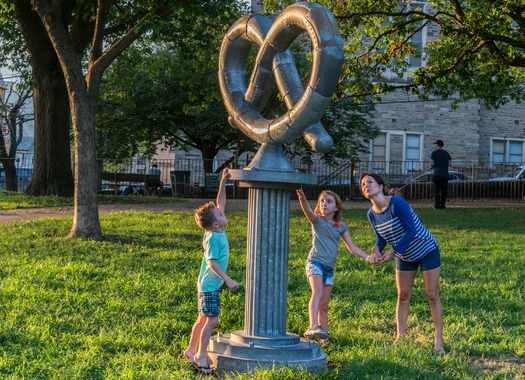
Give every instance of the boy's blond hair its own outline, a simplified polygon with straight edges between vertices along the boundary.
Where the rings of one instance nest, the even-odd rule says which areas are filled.
[[[196,209],[194,217],[197,225],[201,228],[207,231],[211,230],[216,219],[215,210],[217,207],[214,201],[210,201]]]

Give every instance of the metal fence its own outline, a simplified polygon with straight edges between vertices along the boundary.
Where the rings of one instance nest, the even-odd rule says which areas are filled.
[[[16,178],[11,178],[13,184],[16,185],[17,191],[22,192],[26,189],[32,176],[33,168],[32,162],[33,162],[33,153],[17,153],[16,158],[0,158],[0,189],[6,189],[6,174],[2,163],[14,165],[16,169]]]
[[[295,170],[317,175],[317,185],[302,186],[309,197],[314,200],[323,189],[335,190],[343,199],[362,199],[358,186],[359,176],[367,172],[378,173],[391,188],[402,189],[396,193],[408,199],[433,199],[432,175],[427,161],[357,162],[343,159],[330,166],[320,159],[309,160],[295,159],[290,161]],[[501,199],[523,201],[525,196],[525,177],[522,169],[520,178],[516,172],[524,167],[524,163],[514,163],[488,164],[471,163],[467,164],[455,164],[450,169],[449,198],[458,200]],[[187,197],[214,196],[213,192],[204,192],[207,181],[206,167],[217,173],[224,167],[242,169],[249,165],[248,159],[240,160],[233,157],[228,160],[215,160],[207,162],[201,159],[189,159],[142,161],[131,160],[118,162],[105,160],[102,165],[105,171],[110,169],[125,172],[145,173],[152,163],[156,163],[161,171],[161,178],[165,185],[165,194]],[[232,182],[228,188],[231,197],[246,198],[246,189],[239,188]],[[513,173],[515,177],[509,177]],[[417,180],[412,180],[419,176]]]
[[[433,199],[432,175],[427,161],[391,161],[361,162],[342,160],[330,165],[319,159],[295,159],[290,161],[295,170],[305,173],[315,174],[317,178],[317,185],[302,186],[310,199],[315,199],[323,189],[330,189],[338,193],[343,200],[362,199],[358,186],[359,177],[364,173],[371,172],[379,174],[388,186],[396,190],[398,194],[408,199]],[[189,197],[215,197],[213,188],[206,189],[210,175],[206,170],[217,173],[224,167],[242,169],[249,165],[248,159],[241,160],[234,157],[228,160],[219,160],[205,161],[200,159],[153,160],[137,158],[126,160],[100,159],[99,164],[100,172],[146,174],[154,163],[160,170],[164,188],[161,194],[166,196]],[[525,173],[523,169],[525,163],[504,163],[498,164],[482,163],[454,164],[450,169],[449,192],[449,200],[504,200],[525,201]],[[19,176],[19,191],[24,191],[31,176],[31,170],[17,165],[17,169],[24,175]],[[229,197],[244,198],[248,195],[246,189],[240,188],[233,182],[228,185]],[[106,181],[100,180],[100,193],[114,193],[115,188]],[[5,177],[0,166],[0,188],[5,188]],[[135,185],[140,189],[141,183],[121,183],[118,192],[128,185]]]

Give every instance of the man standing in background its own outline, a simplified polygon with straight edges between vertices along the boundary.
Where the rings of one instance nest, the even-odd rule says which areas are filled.
[[[435,200],[435,209],[445,209],[446,198],[447,196],[448,180],[449,176],[448,169],[451,165],[451,156],[447,151],[443,149],[444,144],[442,140],[438,140],[434,142],[435,146],[435,150],[431,153],[430,160],[430,165],[433,169],[433,177]]]
[[[161,191],[163,187],[163,185],[162,181],[157,182],[159,183],[155,183],[149,184],[149,185],[147,189],[147,195],[161,195]],[[159,175],[160,177],[161,173],[161,172],[157,164],[153,164],[149,170],[148,170],[147,174]]]

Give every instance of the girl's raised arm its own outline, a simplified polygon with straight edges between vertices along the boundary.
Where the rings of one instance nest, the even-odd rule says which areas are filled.
[[[317,215],[311,208],[309,203],[302,189],[302,188],[296,190],[297,195],[302,209],[306,217],[311,223],[316,219]]]

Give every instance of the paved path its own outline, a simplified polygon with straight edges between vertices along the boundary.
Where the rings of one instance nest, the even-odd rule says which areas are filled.
[[[128,210],[151,211],[192,211],[207,201],[206,199],[190,199],[179,202],[155,204],[107,204],[99,205],[99,211],[101,214]],[[64,217],[73,216],[73,206],[60,207],[38,208],[21,209],[0,210],[0,224],[10,223],[16,221],[24,221],[45,218]],[[447,208],[517,208],[525,208],[525,202],[486,202],[480,201],[474,202],[456,202],[452,201],[447,203]],[[243,211],[247,210],[247,200],[230,200],[227,201],[227,211]],[[367,209],[371,206],[368,201],[343,201],[343,209],[357,208],[362,209]],[[432,201],[423,201],[413,202],[409,201],[414,208],[432,208]],[[296,210],[300,208],[298,201],[292,200],[290,206],[291,210]],[[312,208],[315,206],[315,202],[311,201]]]

